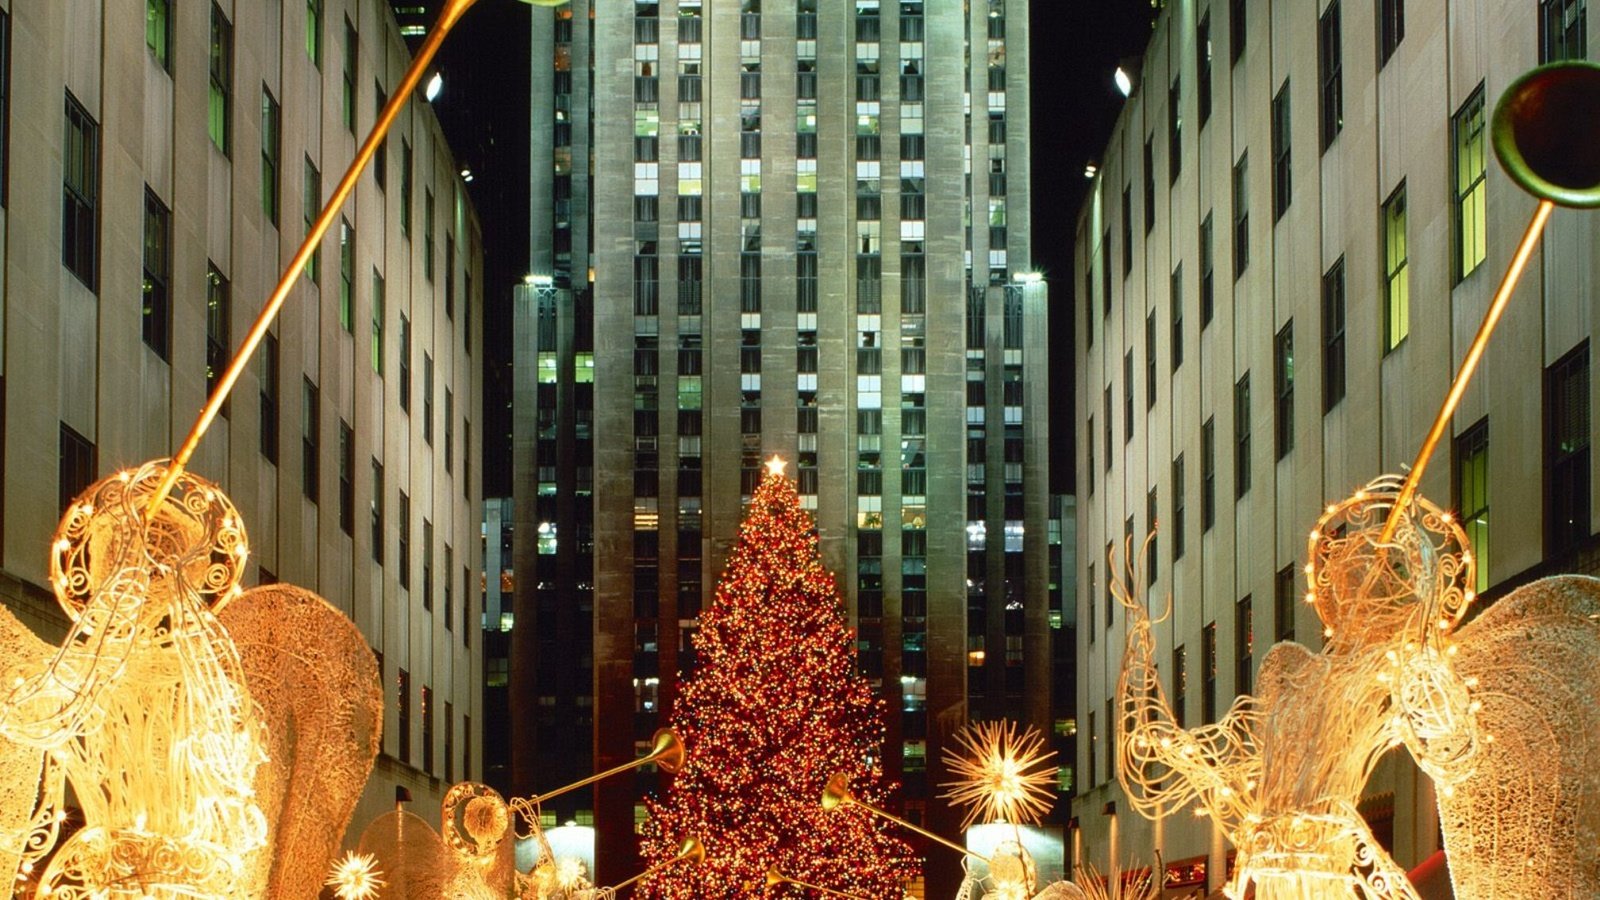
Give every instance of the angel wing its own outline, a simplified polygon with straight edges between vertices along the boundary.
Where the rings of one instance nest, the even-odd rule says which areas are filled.
[[[269,845],[254,865],[255,883],[265,887],[264,897],[316,897],[369,776],[382,738],[382,692],[374,655],[351,620],[316,594],[290,585],[276,584],[251,589],[223,609],[219,617],[239,649],[250,695],[260,707],[269,734],[268,761],[257,769],[256,792],[269,824]]]
[[[1600,897],[1600,767],[1594,763],[1600,752],[1600,580],[1581,576],[1559,576],[1536,581],[1505,596],[1458,632],[1455,668],[1476,702],[1477,747],[1469,774],[1451,784],[1438,784],[1442,828],[1457,898],[1476,900],[1536,897]]]
[[[26,849],[38,850],[31,839],[36,832],[36,814],[39,809],[40,779],[45,756],[38,748],[16,743],[0,736],[0,898],[11,898],[14,877]],[[57,648],[39,639],[4,606],[0,604],[0,684],[9,685],[43,669]]]

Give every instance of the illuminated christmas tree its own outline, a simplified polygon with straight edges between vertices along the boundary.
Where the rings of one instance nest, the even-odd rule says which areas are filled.
[[[751,502],[738,539],[695,641],[701,663],[683,683],[670,719],[689,748],[688,758],[662,801],[650,801],[643,850],[648,866],[674,857],[686,835],[704,840],[708,858],[699,866],[675,866],[642,882],[642,897],[678,900],[744,897],[761,890],[769,873],[852,895],[897,900],[919,869],[909,847],[856,807],[824,811],[818,801],[831,774],[847,772],[856,795],[881,803],[887,792],[881,768],[883,729],[880,704],[856,666],[853,632],[845,626],[834,578],[822,565],[812,518],[800,508],[795,487],[775,459]]]

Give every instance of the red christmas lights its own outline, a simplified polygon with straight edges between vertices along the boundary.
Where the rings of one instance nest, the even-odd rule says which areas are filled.
[[[672,867],[641,882],[641,897],[662,900],[713,900],[762,894],[767,872],[774,868],[793,879],[863,897],[898,900],[920,866],[907,845],[857,807],[825,812],[818,802],[830,774],[849,773],[853,792],[868,802],[881,803],[890,788],[883,779],[881,703],[857,668],[853,633],[845,626],[835,579],[822,565],[812,519],[800,508],[794,483],[772,465],[752,500],[736,544],[696,638],[700,666],[683,684],[670,720],[689,748],[689,757],[662,800],[650,800],[642,850],[648,866],[673,858],[686,835],[699,836],[708,853],[702,865]]]

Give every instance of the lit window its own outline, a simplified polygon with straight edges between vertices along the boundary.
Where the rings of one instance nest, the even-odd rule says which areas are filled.
[[[1486,146],[1484,91],[1482,82],[1452,119],[1454,157],[1455,279],[1459,281],[1473,272],[1486,257]]]
[[[1407,336],[1409,329],[1409,311],[1407,235],[1406,187],[1403,182],[1384,204],[1383,211],[1386,286],[1385,293],[1384,352],[1395,350]]]

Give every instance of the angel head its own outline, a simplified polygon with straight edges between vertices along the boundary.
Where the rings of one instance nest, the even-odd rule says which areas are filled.
[[[1452,516],[1418,495],[1402,515],[1391,539],[1383,542],[1382,533],[1401,487],[1401,479],[1391,475],[1376,479],[1344,501],[1329,506],[1310,535],[1306,568],[1307,600],[1314,605],[1331,646],[1343,648],[1370,647],[1405,637],[1414,640],[1449,631],[1458,623],[1473,598],[1474,564],[1464,533]]]

